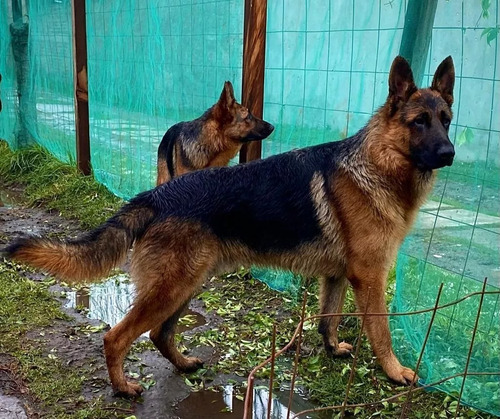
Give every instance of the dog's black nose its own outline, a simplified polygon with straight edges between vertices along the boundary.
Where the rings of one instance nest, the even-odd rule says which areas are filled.
[[[450,143],[449,145],[444,145],[440,147],[437,151],[437,155],[439,159],[443,164],[444,165],[452,165],[455,154],[454,146]]]

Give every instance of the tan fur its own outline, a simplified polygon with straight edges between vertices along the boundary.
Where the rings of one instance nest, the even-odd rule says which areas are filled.
[[[190,161],[194,168],[184,166],[181,159],[179,146],[176,143],[174,153],[174,162],[175,172],[177,176],[190,172],[194,170],[199,170],[211,167],[220,167],[227,166],[230,160],[233,159],[240,150],[242,146],[241,142],[234,141],[229,137],[221,133],[217,135],[218,131],[215,121],[211,121],[203,128],[200,141],[189,145],[189,147],[184,147],[184,152],[190,156]],[[157,185],[169,180],[170,178],[165,161],[159,161],[158,178]]]
[[[60,240],[37,237],[29,237],[23,240],[23,244],[10,255],[13,259],[41,269],[70,283],[79,283],[107,276],[113,268],[122,264],[126,259],[127,253],[133,241],[131,232],[140,230],[143,224],[148,223],[153,214],[151,210],[146,208],[138,208],[117,216],[120,223],[121,229],[115,225],[106,226],[95,236],[84,235],[80,240]]]
[[[165,160],[159,158],[157,164],[157,180],[156,184],[157,186],[162,184],[168,181],[170,178],[168,171],[167,164]]]

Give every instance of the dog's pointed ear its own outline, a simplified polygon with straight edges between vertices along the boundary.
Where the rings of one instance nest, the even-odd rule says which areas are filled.
[[[453,103],[453,92],[455,80],[455,72],[453,60],[451,56],[449,56],[442,61],[436,70],[433,79],[431,86],[431,89],[436,91],[440,93],[443,98],[448,104],[450,108]]]
[[[235,100],[233,87],[230,81],[226,81],[225,83],[218,102],[219,106],[229,108],[234,104]]]
[[[416,85],[415,85],[411,68],[408,62],[401,56],[397,56],[394,60],[392,64],[389,76],[389,97],[395,105],[400,101],[406,102],[409,98],[417,89]]]

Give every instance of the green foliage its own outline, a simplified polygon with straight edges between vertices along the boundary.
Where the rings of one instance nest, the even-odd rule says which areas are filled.
[[[29,205],[36,206],[42,205],[50,210],[57,210],[65,217],[77,219],[84,228],[95,227],[104,221],[116,211],[123,202],[112,194],[102,185],[96,182],[92,176],[82,176],[75,167],[59,161],[46,150],[39,146],[35,146],[19,150],[14,152],[9,149],[7,143],[0,141],[0,177],[3,181],[11,183],[19,183],[26,186],[25,193]]]
[[[486,28],[482,31],[481,36],[482,39],[485,35],[486,36],[486,40],[488,45],[491,46],[491,42],[497,38],[498,34],[500,31],[500,26],[496,26],[498,27],[492,27]]]
[[[473,130],[468,127],[465,127],[463,131],[459,134],[456,140],[457,147],[466,144],[471,144],[474,138],[474,135]]]
[[[489,11],[491,4],[491,0],[481,0],[481,4],[482,12],[481,14],[482,18],[487,19],[490,15]]]
[[[49,282],[34,282],[19,276],[19,271],[26,271],[26,268],[10,262],[0,263],[0,332],[15,335],[21,334],[35,327],[49,326],[55,319],[63,319],[67,317],[62,313],[59,305],[48,292]],[[0,339],[0,351],[8,351],[11,346],[15,347],[16,342],[9,339]]]

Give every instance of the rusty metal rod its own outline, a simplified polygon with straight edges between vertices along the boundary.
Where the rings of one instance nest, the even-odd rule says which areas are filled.
[[[404,403],[400,417],[401,419],[405,419],[404,413],[405,415],[407,407],[411,402],[411,394],[417,380],[419,367],[424,353],[425,349],[432,327],[439,304],[439,302],[444,284],[445,283],[441,283],[438,292],[434,308],[432,315],[422,347],[415,369],[415,375],[413,380],[410,385],[406,402]]]
[[[455,412],[454,418],[457,418],[458,412],[460,407],[460,403],[464,388],[469,366],[471,356],[477,331],[479,320],[484,299],[484,295],[487,283],[487,278],[485,278],[483,284],[482,293],[480,299],[476,318],[468,354],[464,371],[464,375],[462,383]]]
[[[247,389],[245,399],[244,408],[243,419],[251,419],[251,415],[250,418],[248,415],[250,411],[251,414],[253,407],[253,397],[254,381],[254,377],[249,375]]]
[[[301,344],[302,338],[303,326],[304,322],[301,320],[300,325],[295,357],[293,373],[292,378],[290,390],[290,395],[287,410],[287,419],[289,419],[290,415],[291,408],[296,377],[298,366]],[[300,319],[304,319],[306,303],[307,301],[307,287],[304,293]]]
[[[359,332],[352,366],[347,385],[345,397],[342,405],[341,414],[342,419],[345,415],[345,408],[347,404],[348,397],[354,377],[357,362],[357,358],[359,354],[359,350],[361,345],[362,335],[363,330],[367,312],[368,312],[368,302],[365,308],[364,316],[363,314]],[[367,302],[371,301],[370,300],[371,287],[368,288]]]
[[[372,402],[349,405],[346,406],[346,408],[371,407],[395,400],[404,396],[408,394],[408,389],[406,391],[399,393],[387,398]],[[313,413],[330,410],[340,409],[343,405],[335,405],[323,407],[304,410],[296,413],[292,418],[293,419],[297,418],[304,414]],[[427,388],[434,387],[444,382],[464,375],[464,372],[450,376],[446,377],[438,381],[428,384],[422,386],[415,389],[414,388],[414,392],[423,390]],[[474,372],[466,374],[469,376],[473,376],[496,375],[500,376],[500,371],[495,372]]]
[[[297,326],[289,342],[281,349],[275,352],[275,358],[277,357],[289,349],[295,341],[300,330],[305,322],[319,318],[325,317],[348,316],[359,316],[364,313],[341,313],[321,314],[313,315],[301,320]],[[250,395],[250,386],[253,390],[253,377],[257,371],[269,363],[272,359],[268,358],[252,369],[247,380],[248,385],[247,387],[244,416],[244,419],[248,419],[248,402]],[[498,291],[494,291],[476,292],[468,294],[458,299],[438,307],[437,310],[452,306],[470,298],[476,295],[500,295],[500,290]],[[435,311],[435,308],[429,308],[416,311],[412,311],[399,313],[367,313],[371,316],[401,316],[419,314]],[[458,374],[444,379],[438,382],[429,385],[425,385],[414,390],[416,391],[435,385],[437,385],[452,378],[460,376],[462,374]],[[500,371],[499,373],[470,373],[467,375],[500,375]],[[373,403],[368,403],[366,404],[345,406],[350,408],[355,407],[362,407],[375,404]],[[299,414],[316,411],[314,409],[301,412]],[[407,394],[407,391],[395,396],[399,396]],[[325,408],[321,408],[322,410],[332,408],[330,407]],[[342,406],[340,405],[333,408],[338,408]],[[389,401],[385,399],[381,401]]]
[[[276,323],[274,323],[273,326],[272,342],[271,355],[271,367],[269,383],[268,405],[267,410],[267,419],[270,419],[271,415],[272,402],[273,384],[274,375],[275,361],[275,357],[276,335]]]

